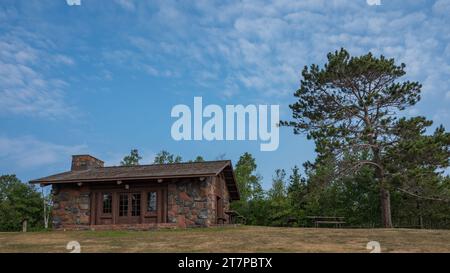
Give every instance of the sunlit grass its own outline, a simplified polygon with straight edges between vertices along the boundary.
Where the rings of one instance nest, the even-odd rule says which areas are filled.
[[[376,241],[380,243],[382,252],[450,252],[450,230],[379,229],[335,229],[291,228],[239,226],[239,227],[200,228],[186,229],[165,229],[145,231],[129,231],[125,230],[103,231],[63,231],[16,233],[0,233],[0,252],[70,252],[66,248],[67,243],[74,240],[80,243],[82,252],[369,252],[366,248],[368,241]]]

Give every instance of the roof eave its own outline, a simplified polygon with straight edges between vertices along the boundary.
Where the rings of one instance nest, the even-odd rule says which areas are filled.
[[[211,177],[217,175],[214,173],[203,173],[205,174],[182,175],[174,175],[152,176],[127,177],[104,178],[81,179],[59,180],[52,181],[48,180],[32,180],[28,182],[31,184],[60,184],[71,183],[88,182],[92,183],[93,182],[106,182],[115,181],[122,180],[120,181],[135,180],[144,180],[167,179],[184,178],[203,177]]]

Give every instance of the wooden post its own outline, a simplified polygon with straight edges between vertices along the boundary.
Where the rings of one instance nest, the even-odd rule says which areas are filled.
[[[118,196],[117,192],[113,192],[112,199],[112,220],[114,225],[118,223],[117,216],[119,215],[118,212],[119,208],[118,201]]]
[[[141,209],[140,210],[140,218],[139,220],[140,224],[144,224],[144,215],[146,211],[146,207],[145,204],[146,200],[145,191],[141,191],[140,194],[141,194],[140,205]]]
[[[27,219],[24,219],[22,222],[22,232],[27,232]]]

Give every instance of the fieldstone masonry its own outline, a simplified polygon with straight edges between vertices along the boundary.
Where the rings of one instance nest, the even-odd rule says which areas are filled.
[[[177,182],[171,182],[168,186],[168,219],[169,223],[176,223],[178,227],[206,227],[216,224],[216,197],[219,196],[224,199],[224,211],[229,208],[228,192],[225,184],[222,178],[218,177],[210,177],[202,181],[196,181],[188,180]]]
[[[168,200],[167,203],[167,223],[183,228],[190,227],[206,227],[215,225],[217,221],[216,208],[216,199],[218,195],[223,201],[223,211],[229,210],[229,195],[225,180],[221,175],[216,177],[207,177],[202,181],[198,178],[181,180],[168,182],[167,189]],[[89,185],[78,186],[71,184],[59,185],[54,183],[53,187],[54,203],[52,217],[53,215],[53,228],[58,229],[75,227],[78,228],[90,228],[90,203],[91,205]]]
[[[89,189],[85,186],[81,187],[70,185],[53,185],[53,203],[52,218],[53,228],[57,229],[75,225],[78,226],[84,226],[88,227],[90,223],[90,194]]]

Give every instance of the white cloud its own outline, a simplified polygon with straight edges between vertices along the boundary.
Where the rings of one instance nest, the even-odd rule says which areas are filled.
[[[57,55],[53,56],[55,62],[70,66],[75,64],[75,61],[71,58],[67,56],[60,54],[55,54]]]
[[[447,91],[445,97],[446,99],[450,100],[450,91]]]
[[[140,64],[128,66],[158,77],[165,75],[162,71],[169,70],[174,75],[191,77],[193,82],[229,97],[243,94],[267,101],[275,97],[289,101],[300,80],[300,72],[304,65],[324,63],[328,52],[344,47],[353,55],[365,54],[370,51],[377,55],[382,54],[399,62],[405,62],[407,66],[406,79],[423,82],[424,100],[430,101],[443,95],[450,87],[450,58],[450,32],[447,26],[449,22],[445,16],[432,16],[447,8],[449,1],[435,1],[434,6],[427,1],[416,1],[407,4],[400,1],[386,1],[380,6],[370,6],[364,1],[342,0],[318,0],[296,1],[283,0],[271,2],[252,0],[215,3],[211,1],[198,1],[188,8],[173,1],[158,1],[154,7],[142,6],[136,16],[136,23],[144,30],[127,37],[127,47],[119,49],[127,52],[126,58],[110,59],[119,63],[124,59]]]
[[[129,11],[134,11],[135,9],[135,4],[133,0],[115,0],[114,2],[121,6],[123,8]]]
[[[420,113],[419,109],[418,109],[414,107],[413,108],[409,108],[406,112],[407,112],[407,115],[411,116],[415,116],[420,115]]]
[[[439,14],[448,16],[450,13],[450,1],[446,0],[437,0],[433,6],[432,9],[436,14]]]
[[[60,65],[73,65],[74,61],[70,58],[61,54],[56,54],[52,55],[48,51],[32,46],[28,39],[18,32],[4,34],[0,38],[0,114],[17,114],[29,116],[34,116],[55,118],[68,115],[74,109],[67,105],[64,98],[64,89],[69,84],[65,81],[56,77],[52,77],[50,72],[44,69],[47,67],[54,67]],[[36,40],[36,35],[31,37]]]
[[[66,0],[67,5],[72,6],[80,6],[81,4],[81,0]]]
[[[87,152],[87,145],[72,145],[74,146],[56,144],[39,140],[31,136],[25,136],[14,138],[4,136],[0,136],[0,162],[6,162],[22,169],[29,169],[41,166],[46,166],[62,162],[69,160],[71,155],[76,154]]]
[[[443,123],[444,125],[447,124],[448,124],[448,120],[450,119],[450,111],[447,109],[437,109],[434,111],[435,113],[432,118],[433,120],[435,125]]]

